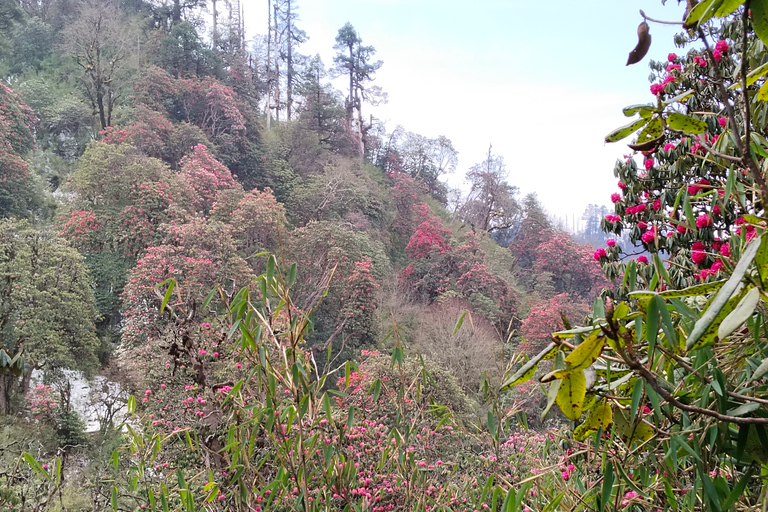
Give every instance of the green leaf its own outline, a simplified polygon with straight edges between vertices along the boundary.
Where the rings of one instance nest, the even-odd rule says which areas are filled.
[[[754,402],[749,402],[734,408],[727,411],[727,415],[734,416],[743,416],[759,409],[761,404]]]
[[[727,315],[719,326],[718,333],[719,340],[721,340],[728,336],[751,317],[758,305],[760,297],[760,291],[756,288],[752,286],[745,294],[734,310]]]
[[[719,289],[726,281],[721,279],[720,281],[710,282],[692,286],[679,290],[668,290],[660,292],[658,295],[665,298],[675,298],[695,296],[705,295],[705,294]]]
[[[654,116],[645,127],[638,135],[636,142],[636,144],[642,144],[656,139],[663,134],[663,123],[660,116]]]
[[[615,476],[613,470],[613,462],[609,459],[606,463],[603,478],[603,483],[601,491],[600,500],[598,511],[602,512],[610,501],[612,493],[613,484],[615,480]]]
[[[675,112],[668,116],[667,123],[670,128],[687,133],[698,134],[705,132],[707,130],[707,126],[706,122],[696,118]]]
[[[657,110],[655,106],[651,104],[639,104],[625,107],[622,111],[626,117],[631,117],[638,113],[643,118],[649,118]]]
[[[690,334],[686,343],[686,350],[690,350],[695,345],[708,329],[723,308],[728,302],[740,284],[747,270],[754,259],[761,242],[762,234],[750,243],[738,263],[731,276],[728,280],[721,288],[699,320],[695,324]]]
[[[113,486],[111,490],[111,494],[110,501],[111,506],[114,511],[117,511],[118,507],[118,490],[116,486]]]
[[[570,374],[563,379],[560,386],[556,400],[559,407],[565,416],[574,421],[578,420],[582,413],[586,391],[586,379],[583,371],[579,371]]]
[[[551,351],[557,348],[555,343],[551,342],[545,349],[531,359],[501,385],[500,390],[504,390],[531,379],[535,373],[539,361],[540,361]]]
[[[160,314],[163,313],[172,295],[172,293],[176,283],[176,279],[171,278],[156,286],[157,289],[167,284],[168,286],[162,302],[160,310]]]
[[[714,15],[716,17],[722,18],[734,12],[740,6],[744,3],[744,0],[725,0],[722,4],[716,11]]]
[[[640,119],[632,122],[615,130],[608,134],[605,138],[605,142],[609,143],[618,141],[624,139],[644,126],[648,123],[648,119],[641,118]]]
[[[706,22],[714,16],[725,0],[704,0],[694,7],[690,12],[685,20],[685,26],[692,26],[696,27]]]
[[[768,371],[768,358],[765,358],[754,372],[750,380],[752,381],[757,380],[764,376]]]
[[[457,335],[456,334],[460,329],[463,324],[463,322],[468,311],[467,310],[463,310],[455,325],[455,327],[453,331],[453,335]]]
[[[764,44],[768,45],[768,3],[763,0],[750,2],[750,6],[752,13],[751,20],[753,29],[758,37]]]
[[[38,475],[43,476],[50,481],[50,476],[46,470],[42,468],[42,466],[36,460],[32,455],[27,452],[23,452],[22,456],[26,461]]]
[[[292,287],[295,282],[297,273],[297,264],[293,263],[290,268],[289,270],[288,281],[288,287]]]
[[[722,505],[722,510],[730,510],[736,502],[743,494],[744,490],[754,474],[756,470],[754,466],[749,466],[745,473],[729,494],[727,498]]]
[[[678,102],[682,102],[684,101],[693,95],[695,91],[692,89],[690,89],[669,99],[664,101],[664,105],[669,105]]]

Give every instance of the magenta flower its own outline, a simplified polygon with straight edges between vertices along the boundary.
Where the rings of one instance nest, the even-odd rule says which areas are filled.
[[[723,117],[719,117],[721,118],[718,118],[718,123],[721,127],[725,127],[726,126],[728,122],[727,118]]]
[[[722,60],[722,53],[719,51],[718,50],[714,50],[712,53],[714,60],[720,62],[718,61]]]
[[[712,225],[712,221],[711,217],[707,214],[701,214],[696,220],[696,225],[698,229],[700,229],[711,226]]]
[[[623,190],[627,188],[627,186],[624,182],[620,181],[618,183],[618,188],[619,188]]]
[[[607,254],[604,248],[598,248],[594,253],[593,257],[596,261],[600,261],[602,258],[607,257]]]
[[[644,232],[641,237],[642,241],[647,244],[649,244],[654,241],[655,237],[655,233],[653,229],[648,231]]]
[[[660,199],[657,199],[653,202],[652,206],[653,210],[657,211],[661,209],[661,204]]]
[[[644,163],[646,170],[650,170],[653,166],[654,165],[654,161],[652,158],[648,158]]]
[[[727,52],[729,46],[726,40],[719,40],[716,44],[715,49],[720,52]]]
[[[610,238],[606,240],[606,242],[607,246],[612,247],[614,247],[616,244],[616,240],[612,238]]]
[[[671,143],[666,143],[663,148],[665,152],[667,152],[675,148],[675,145]]]
[[[692,261],[697,264],[701,264],[706,258],[706,253],[702,250],[692,250],[691,257]]]
[[[638,263],[647,264],[648,262],[647,256],[641,255],[637,258],[637,261]]]
[[[614,204],[620,201],[621,199],[621,195],[618,193],[613,193],[611,196],[611,200]]]
[[[668,56],[668,60],[669,62],[673,62],[677,59],[677,55],[674,53],[669,53]]]
[[[643,221],[639,221],[637,225],[640,230],[646,230],[647,228],[647,223]]]
[[[730,250],[729,243],[726,243],[722,245],[720,249],[720,252],[723,256],[728,257],[730,256]]]
[[[654,95],[658,95],[663,92],[663,90],[664,86],[661,84],[657,84],[655,83],[650,86],[650,92]]]

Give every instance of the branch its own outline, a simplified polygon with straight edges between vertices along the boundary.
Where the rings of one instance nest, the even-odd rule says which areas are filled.
[[[632,343],[632,337],[629,331],[621,333],[617,324],[613,317],[613,305],[606,302],[606,318],[608,325],[603,327],[603,331],[615,341],[619,352],[627,366],[638,374],[650,385],[653,390],[671,405],[680,410],[711,417],[721,421],[744,425],[748,424],[763,425],[768,425],[768,418],[752,417],[740,417],[722,414],[712,410],[682,403],[671,393],[659,384],[657,376],[636,360]],[[620,338],[625,342],[626,352],[622,349],[619,343]]]

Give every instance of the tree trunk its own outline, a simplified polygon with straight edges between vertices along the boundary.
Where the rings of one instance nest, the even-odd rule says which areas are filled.
[[[218,15],[217,6],[217,0],[211,0],[212,6],[212,41],[213,49],[216,50],[218,49],[218,42],[217,19]]]
[[[287,120],[291,122],[292,112],[292,88],[293,72],[292,49],[293,43],[292,38],[291,5],[291,0],[287,0],[287,5],[286,25],[287,35],[287,88]]]
[[[10,392],[13,385],[13,374],[8,373],[0,375],[0,416],[4,415],[8,415],[10,412]]]

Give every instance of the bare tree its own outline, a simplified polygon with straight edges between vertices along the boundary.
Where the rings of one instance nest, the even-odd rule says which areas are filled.
[[[83,72],[81,79],[85,92],[92,106],[94,115],[98,115],[102,130],[111,125],[113,110],[121,95],[119,76],[123,68],[130,63],[130,52],[135,41],[130,32],[129,24],[122,14],[115,0],[84,0],[80,6],[78,14],[64,32],[64,49],[75,57]]]
[[[515,197],[518,191],[517,187],[509,185],[506,180],[508,173],[502,157],[497,155],[493,155],[489,146],[488,156],[485,161],[473,166],[468,173],[466,178],[471,186],[467,200],[461,208],[461,216],[464,222],[471,225],[473,229],[489,232],[513,227],[519,221],[522,212],[519,204]]]

